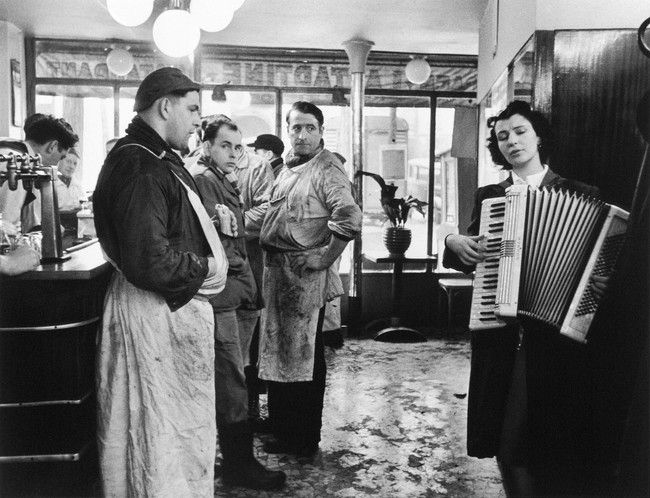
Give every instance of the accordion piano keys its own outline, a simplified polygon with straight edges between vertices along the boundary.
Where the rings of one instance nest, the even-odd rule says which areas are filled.
[[[484,199],[482,206],[482,212],[479,234],[485,234],[486,259],[477,265],[475,274],[469,326],[470,330],[492,329],[505,326],[506,322],[496,316],[497,285],[501,244],[505,211],[505,198]]]

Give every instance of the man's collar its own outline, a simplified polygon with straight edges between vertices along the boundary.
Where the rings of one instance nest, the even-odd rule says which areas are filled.
[[[220,178],[224,178],[226,175],[215,163],[210,156],[203,155],[200,160],[201,164],[205,165],[209,169],[216,175]]]
[[[62,183],[66,185],[66,187],[70,187],[70,186],[72,179],[73,178],[68,178],[64,177],[61,173],[58,173],[58,178]]]
[[[30,156],[34,156],[36,154],[34,149],[30,143],[26,141],[24,143]]]

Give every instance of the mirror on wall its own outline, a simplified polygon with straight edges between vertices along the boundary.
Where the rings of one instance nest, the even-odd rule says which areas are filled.
[[[512,77],[512,82],[508,85],[512,87],[513,100],[522,100],[532,104],[534,89],[533,85],[534,73],[534,62],[535,38],[531,37],[513,60],[512,67],[509,73]]]
[[[524,45],[508,66],[494,83],[488,93],[479,105],[479,131],[478,168],[478,186],[501,182],[507,176],[493,164],[486,146],[488,136],[487,119],[503,110],[511,100],[522,100],[532,104],[534,99],[534,74],[535,40],[533,35]]]
[[[508,70],[505,70],[497,80],[479,106],[478,147],[478,186],[501,182],[502,172],[493,164],[486,146],[489,131],[487,127],[487,119],[497,114],[506,107],[508,101]]]

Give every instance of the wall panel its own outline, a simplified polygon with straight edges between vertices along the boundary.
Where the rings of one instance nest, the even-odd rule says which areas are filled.
[[[636,31],[630,30],[557,31],[554,44],[552,121],[556,143],[551,165],[557,173],[593,184],[603,189],[608,201],[629,208],[645,144],[636,127],[636,107],[643,94],[650,89],[650,59],[643,56],[637,46]]]

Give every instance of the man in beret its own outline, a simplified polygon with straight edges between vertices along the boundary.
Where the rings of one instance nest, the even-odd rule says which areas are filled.
[[[106,497],[141,496],[212,497],[214,492],[214,462],[216,445],[213,314],[208,298],[221,291],[225,284],[228,264],[216,230],[202,205],[195,183],[175,151],[185,146],[190,135],[200,123],[199,86],[176,68],[164,67],[149,74],[142,82],[136,94],[134,109],[137,114],[105,160],[94,193],[94,216],[98,237],[107,259],[116,267],[106,297],[96,363],[98,419],[98,444],[103,493]]]

